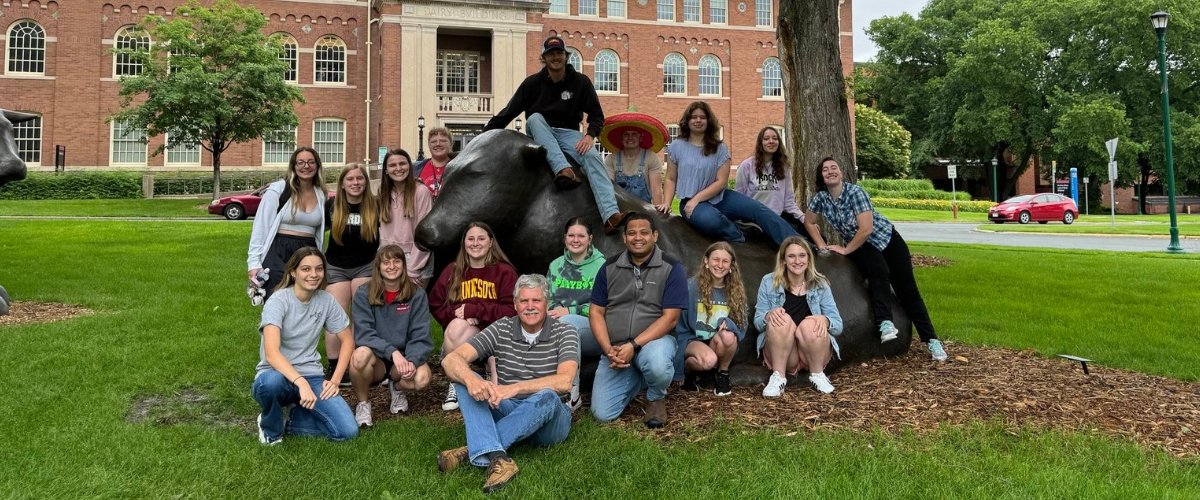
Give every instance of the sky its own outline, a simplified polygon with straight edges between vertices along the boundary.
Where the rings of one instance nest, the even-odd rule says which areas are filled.
[[[853,0],[853,4],[854,58],[854,62],[864,62],[873,58],[877,50],[876,46],[870,41],[865,32],[871,21],[879,17],[892,16],[908,13],[916,17],[919,12],[926,4],[928,0]]]

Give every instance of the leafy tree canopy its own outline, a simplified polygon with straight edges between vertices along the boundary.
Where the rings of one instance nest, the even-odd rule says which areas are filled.
[[[880,111],[861,104],[855,104],[855,136],[857,165],[860,175],[864,174],[869,178],[905,178],[909,171],[909,163],[911,134],[890,117]]]

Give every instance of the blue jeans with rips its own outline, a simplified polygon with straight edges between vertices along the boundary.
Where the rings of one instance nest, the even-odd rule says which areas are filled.
[[[303,377],[318,398],[312,410],[306,409],[299,405],[300,398],[299,389],[276,370],[270,369],[257,375],[252,385],[252,395],[261,408],[262,419],[261,426],[269,440],[279,440],[285,433],[301,436],[325,437],[333,441],[343,441],[355,438],[358,434],[358,428],[351,409],[340,394],[325,400],[319,399],[324,380],[322,375]],[[284,409],[291,406],[290,417],[285,426]]]
[[[574,147],[584,135],[578,131],[551,127],[539,112],[527,116],[526,130],[529,136],[546,149],[548,161],[555,174],[571,166],[565,156],[569,155],[579,163],[589,182],[602,221],[606,221],[618,211],[613,184],[607,173],[600,155],[594,148],[581,156]]]
[[[736,191],[726,189],[723,193],[722,200],[715,204],[708,202],[699,202],[690,217],[684,216],[685,220],[700,232],[715,238],[731,242],[745,242],[745,236],[733,221],[736,220],[752,222],[760,227],[774,242],[778,246],[789,236],[800,234],[780,216],[761,203]],[[686,201],[681,200],[681,211]]]
[[[462,384],[454,383],[466,431],[468,455],[473,465],[484,467],[490,464],[486,454],[498,451],[507,451],[512,445],[523,441],[536,446],[552,446],[565,440],[569,433],[572,421],[570,410],[553,390],[544,389],[523,398],[512,398],[501,401],[498,408],[491,408],[487,401],[476,401]]]
[[[648,401],[655,401],[665,398],[674,374],[674,360],[677,343],[675,336],[667,335],[648,343],[636,354],[630,367],[618,369],[610,368],[607,356],[602,356],[596,371],[593,387],[591,411],[595,419],[602,422],[608,422],[618,418],[630,401],[645,387]]]

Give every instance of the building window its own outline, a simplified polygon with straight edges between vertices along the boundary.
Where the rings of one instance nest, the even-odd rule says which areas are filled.
[[[667,124],[668,138],[668,143],[670,139],[675,138],[679,136],[681,128],[677,124]]]
[[[293,83],[297,83],[298,67],[298,44],[294,38],[287,34],[279,34],[281,46],[280,60],[286,63],[288,68],[284,73],[284,80]]]
[[[609,0],[607,3],[607,17],[612,18],[623,18],[627,16],[627,0]]]
[[[597,92],[604,92],[619,93],[619,57],[615,52],[606,49],[599,52],[596,57],[595,62],[595,84]]]
[[[700,0],[683,0],[683,22],[700,22],[701,18],[700,11],[701,13],[701,4]]]
[[[594,16],[598,15],[598,0],[579,0],[578,16]]]
[[[151,41],[149,36],[133,27],[126,27],[119,30],[114,42],[114,49],[118,51],[114,56],[114,77],[129,76],[136,76],[141,74],[143,69],[141,59],[149,53]]]
[[[166,151],[166,164],[199,165],[201,156],[199,143],[194,142],[171,145],[170,140],[170,136],[168,133],[165,138],[167,146]]]
[[[709,22],[712,24],[727,24],[727,12],[728,0],[710,0],[710,18]]]
[[[780,60],[774,57],[769,57],[763,61],[762,70],[762,97],[782,97],[782,76]]]
[[[476,52],[441,50],[438,53],[436,81],[436,91],[440,93],[479,93],[480,85],[480,55]]]
[[[700,59],[698,70],[699,80],[699,95],[721,95],[721,64],[718,58],[712,55],[706,55]]]
[[[147,156],[146,129],[137,128],[125,121],[113,121],[111,125],[111,152],[110,165],[120,164],[131,165],[145,165]]]
[[[263,135],[263,159],[262,163],[265,165],[284,165],[288,163],[291,155],[294,151],[296,147],[296,127],[292,126],[286,128],[269,131]]]
[[[686,94],[686,61],[679,53],[671,53],[666,56],[663,63],[663,94]]]
[[[569,0],[550,0],[549,14],[569,15]]]
[[[772,26],[773,15],[772,8],[772,0],[756,0],[755,5],[755,17],[757,26]]]
[[[567,51],[568,53],[568,57],[567,62],[577,71],[582,71],[583,64],[582,63],[582,59],[580,53],[576,49],[568,47]]]
[[[18,157],[26,163],[33,166],[40,165],[41,157],[42,117],[37,115],[37,118],[13,125],[14,132],[14,136]]]
[[[674,0],[657,0],[657,19],[660,20],[670,21],[674,20]]]
[[[14,24],[10,29],[7,39],[7,73],[45,74],[45,33],[42,27],[33,21],[25,20]]]
[[[327,35],[317,42],[314,53],[314,83],[337,84],[346,84],[346,46],[337,36]]]
[[[313,122],[313,148],[318,152],[323,164],[336,165],[345,163],[345,121],[340,119],[319,119]]]

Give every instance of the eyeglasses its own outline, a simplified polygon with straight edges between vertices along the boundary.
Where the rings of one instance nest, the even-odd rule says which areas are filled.
[[[296,161],[296,166],[317,166],[317,162],[314,160],[300,160]]]

